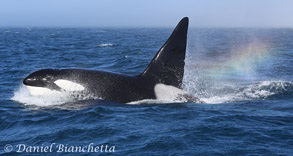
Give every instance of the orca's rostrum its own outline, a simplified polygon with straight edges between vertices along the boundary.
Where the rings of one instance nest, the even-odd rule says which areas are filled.
[[[181,89],[182,82],[184,71],[184,63],[187,41],[188,19],[186,16],[179,23],[165,44],[162,46],[144,72],[136,76],[130,76],[101,71],[86,70],[78,69],[64,69],[60,70],[56,69],[45,69],[34,72],[24,79],[23,83],[29,90],[31,94],[37,96],[47,94],[50,92],[68,92],[84,94],[89,94],[104,100],[107,100],[116,102],[125,103],[147,99],[154,99],[172,101],[196,101],[199,100]]]

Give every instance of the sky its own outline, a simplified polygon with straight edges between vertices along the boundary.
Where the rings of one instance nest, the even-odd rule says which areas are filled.
[[[90,27],[174,27],[180,19],[186,16],[190,18],[190,26],[193,27],[288,27],[293,28],[293,0],[0,0],[0,27]]]

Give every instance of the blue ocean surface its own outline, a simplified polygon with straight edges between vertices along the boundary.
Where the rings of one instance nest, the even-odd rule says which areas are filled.
[[[72,99],[64,96],[42,97],[33,97],[22,84],[22,80],[31,73],[40,69],[53,68],[59,69],[74,68],[100,70],[131,75],[136,75],[142,72],[171,33],[173,29],[161,28],[34,28],[0,28],[0,139],[0,155],[151,155],[187,155],[230,155],[234,156],[241,155],[293,155],[293,29],[285,28],[280,29],[226,28],[190,28],[188,34],[188,44],[185,68],[183,88],[190,93],[199,98],[206,103],[180,103],[176,102],[162,103],[155,101],[150,101],[143,103],[122,104],[90,98]],[[51,152],[44,148],[52,146]],[[80,146],[85,151],[77,151]],[[95,151],[96,146],[100,149]]]

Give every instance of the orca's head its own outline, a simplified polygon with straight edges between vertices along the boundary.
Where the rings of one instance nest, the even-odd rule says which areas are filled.
[[[43,69],[32,73],[23,80],[23,84],[27,87],[32,95],[42,95],[50,93],[56,91],[79,91],[84,90],[84,87],[81,85],[72,81],[66,79],[66,72],[62,72],[62,70],[47,69]]]

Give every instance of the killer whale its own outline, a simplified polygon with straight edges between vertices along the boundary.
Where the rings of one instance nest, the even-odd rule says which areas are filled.
[[[87,70],[79,69],[45,69],[34,72],[28,76],[23,80],[23,84],[28,88],[31,94],[36,96],[46,94],[50,92],[66,91],[67,92],[82,94],[90,94],[101,99],[115,102],[126,103],[147,99],[169,100],[173,97],[173,100],[198,101],[199,100],[181,89],[184,70],[184,62],[186,50],[188,25],[189,21],[188,17],[184,17],[178,24],[169,38],[159,50],[148,66],[141,74],[134,76],[125,75],[102,71]]]

